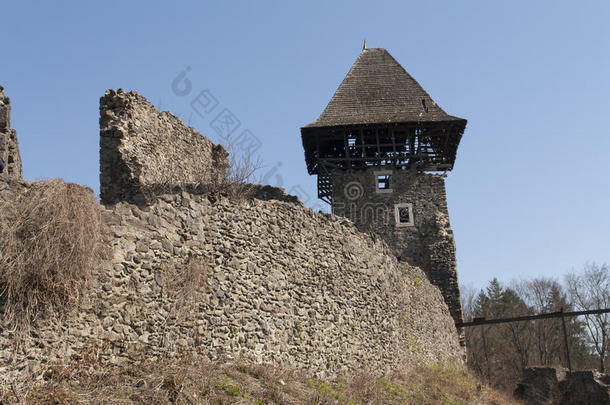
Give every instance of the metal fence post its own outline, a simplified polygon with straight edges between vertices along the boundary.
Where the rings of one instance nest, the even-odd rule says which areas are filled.
[[[568,340],[567,331],[565,321],[564,309],[562,305],[560,312],[561,312],[561,316],[563,329],[564,341],[568,366],[569,371],[571,372],[572,370]]]

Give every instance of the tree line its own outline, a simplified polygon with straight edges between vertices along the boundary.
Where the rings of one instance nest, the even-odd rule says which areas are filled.
[[[462,298],[465,321],[480,318],[493,319],[561,311],[581,311],[610,308],[610,265],[589,263],[580,271],[569,272],[560,280],[546,277],[515,281],[505,284],[495,278],[484,288],[477,292],[472,288],[462,286]],[[464,328],[468,365],[471,370],[497,388],[512,391],[520,379],[523,368],[527,366],[568,366],[561,318],[555,318],[477,326]],[[610,354],[610,313],[565,318],[572,369],[596,369],[606,373]]]

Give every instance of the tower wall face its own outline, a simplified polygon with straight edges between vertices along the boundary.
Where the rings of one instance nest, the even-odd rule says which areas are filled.
[[[401,260],[410,262],[422,268],[431,282],[439,288],[455,321],[462,321],[462,312],[457,274],[454,237],[449,221],[444,180],[442,176],[438,175],[409,171],[378,168],[370,168],[365,170],[353,171],[336,170],[331,175],[333,186],[333,199],[332,210],[334,214],[349,218],[359,229],[377,234],[386,241],[396,256]],[[384,186],[384,177],[377,176],[389,176],[389,189],[379,188]]]
[[[22,164],[18,145],[17,134],[15,130],[10,128],[10,117],[11,107],[9,98],[5,96],[3,87],[0,85],[0,157],[4,163],[5,167],[2,176],[8,176],[21,179],[22,175]]]

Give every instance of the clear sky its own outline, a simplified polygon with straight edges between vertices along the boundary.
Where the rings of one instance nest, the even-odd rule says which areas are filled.
[[[299,193],[308,206],[317,207],[315,177],[307,176],[299,129],[317,118],[359,54],[365,38],[369,47],[385,47],[449,114],[469,119],[454,168],[447,178],[448,205],[456,239],[460,282],[480,287],[494,276],[507,281],[515,277],[558,276],[589,261],[610,262],[610,231],[608,166],[610,147],[610,3],[606,1],[304,1],[174,1],[0,1],[0,80],[13,104],[12,125],[18,132],[25,177],[30,180],[57,177],[89,186],[99,193],[98,130],[98,101],[107,88],[136,90],[159,108],[173,112],[202,133],[219,142],[210,124],[214,116],[195,114],[189,103],[204,89],[240,120],[243,129],[248,129],[261,141],[260,155],[267,166],[260,172],[267,182]],[[185,69],[192,86],[188,95],[172,90],[172,81]]]

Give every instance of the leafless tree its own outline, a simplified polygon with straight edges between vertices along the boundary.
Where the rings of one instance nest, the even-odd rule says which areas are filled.
[[[519,379],[523,367],[528,364],[528,358],[531,346],[531,326],[528,322],[499,325],[484,325],[467,328],[465,332],[469,367],[476,373],[496,387],[510,391]],[[477,293],[471,288],[466,288],[462,290],[463,305],[466,318],[483,317],[490,319],[529,314],[529,309],[512,288],[506,288],[494,278],[486,288]]]
[[[598,265],[594,263],[588,263],[580,274],[573,272],[565,275],[565,282],[567,287],[567,291],[575,307],[579,310],[590,310],[601,309],[610,307],[610,267],[606,264]],[[606,313],[604,314],[585,315],[585,326],[588,333],[589,343],[598,355],[600,372],[605,372],[606,358],[608,354],[610,327],[610,314]]]
[[[566,363],[565,356],[565,349],[563,341],[561,338],[563,332],[560,319],[540,319],[532,322],[531,335],[532,341],[531,356],[530,360],[533,364],[554,366]],[[565,310],[569,309],[566,294],[563,288],[556,280],[542,277],[531,280],[525,280],[513,283],[513,287],[531,310],[533,314],[538,314],[559,311],[563,306]]]
[[[490,372],[490,366],[488,353],[485,336],[484,325],[483,327],[465,328],[465,341],[467,349],[467,360],[469,367],[473,370],[480,376],[486,378],[489,382]],[[459,288],[462,301],[464,319],[469,320],[476,316],[475,311],[475,304],[478,292],[472,285],[463,285]]]
[[[474,305],[478,291],[471,283],[467,285],[460,285],[460,294],[462,302],[463,309],[464,319],[467,320],[472,318],[474,313]]]
[[[260,157],[256,157],[246,148],[241,147],[240,143],[232,139],[228,139],[223,145],[228,154],[228,161],[229,165],[225,172],[225,176],[220,178],[215,182],[209,185],[211,193],[225,194],[234,199],[249,198],[253,192],[253,184],[258,183],[260,179],[256,178],[255,174],[263,165]]]

